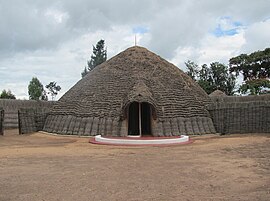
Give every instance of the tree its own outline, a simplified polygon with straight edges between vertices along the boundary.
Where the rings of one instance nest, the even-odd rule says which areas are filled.
[[[58,85],[56,85],[56,82],[50,82],[49,84],[45,86],[49,91],[48,94],[52,94],[51,95],[53,101],[54,99],[58,93],[61,89],[62,88]]]
[[[266,79],[260,78],[262,79],[257,79],[247,80],[240,86],[239,91],[240,92],[243,94],[245,94],[249,93],[251,95],[265,94],[270,93],[270,91],[268,90],[270,87],[270,81]]]
[[[98,65],[99,65],[107,60],[107,50],[105,48],[105,40],[102,40],[101,38],[101,40],[97,42],[96,46],[93,46],[93,54],[91,55],[91,59],[87,61],[87,69],[86,66],[81,74],[83,78],[88,72],[92,70]]]
[[[0,95],[0,99],[16,99],[15,95],[13,94],[12,93],[10,90],[6,91],[5,88]]]
[[[85,67],[81,74],[81,75],[83,78],[86,74],[87,76],[88,71],[86,67]]]
[[[192,61],[188,60],[189,61],[185,62],[186,68],[187,66],[187,70],[186,74],[190,76],[193,80],[196,80],[197,77],[199,72],[199,68],[198,64],[197,64]]]
[[[42,84],[41,83],[36,77],[33,77],[28,86],[28,92],[30,101],[31,100],[48,100],[47,96]]]
[[[213,90],[217,90],[217,89],[222,91],[226,94],[229,95],[233,95],[236,82],[236,76],[231,73],[229,73],[229,69],[228,66],[225,65],[218,62],[215,62],[210,64],[210,69],[212,74],[213,84]]]
[[[202,65],[200,70],[198,70],[198,79],[197,81],[200,86],[204,89],[207,94],[209,94],[213,92],[215,90],[213,84],[213,80],[211,72],[211,69],[205,64]]]
[[[251,94],[255,94],[268,93],[270,90],[270,86],[269,88],[270,82],[270,48],[266,48],[265,50],[261,51],[257,51],[250,54],[242,54],[238,56],[234,57],[229,60],[230,72],[235,72],[237,76],[241,73],[243,76],[243,84],[239,87],[239,92],[246,94],[247,93]]]
[[[235,83],[236,78],[233,74],[229,72],[229,70],[227,66],[218,62],[215,62],[211,63],[209,67],[205,64],[202,65],[200,69],[196,63],[189,61],[185,63],[188,69],[188,72],[185,72],[193,79],[204,89],[207,94],[209,94],[218,89],[222,91],[228,95],[233,95],[236,82]]]

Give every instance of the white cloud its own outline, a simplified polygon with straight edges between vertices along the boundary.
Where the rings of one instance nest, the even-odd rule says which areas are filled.
[[[129,0],[118,0],[114,1],[104,0],[97,1],[91,0],[32,0],[26,1],[16,0],[0,1],[0,90],[10,88],[18,98],[27,98],[27,86],[32,76],[37,76],[44,85],[55,80],[62,88],[61,95],[80,79],[80,74],[91,54],[93,45],[100,39],[104,39],[108,50],[108,57],[111,57],[123,50],[134,45],[134,28],[147,28],[137,34],[137,44],[143,46],[178,65],[182,68],[188,59],[192,60],[200,64],[215,61],[227,63],[228,59],[241,53],[248,53],[269,47],[270,17],[269,11],[270,1],[266,0],[250,1],[246,2],[230,0],[203,1],[187,0],[170,0],[166,1],[160,0]],[[214,32],[219,26],[220,36]]]
[[[198,58],[200,49],[197,49],[193,47],[189,46],[190,47],[178,47],[175,52],[174,58],[169,61],[174,64],[184,71],[186,71],[186,67],[184,63],[188,61],[189,60],[193,61],[198,63],[199,61],[196,59]]]
[[[179,66],[185,71],[185,67],[184,62],[191,60],[200,65],[205,64],[209,64],[212,62],[220,62],[228,65],[228,60],[232,57],[241,53],[240,51],[241,47],[245,44],[244,32],[242,30],[241,32],[232,36],[229,35],[220,37],[213,35],[208,35],[204,38],[201,41],[197,46],[193,47],[192,46],[186,47],[178,47],[175,57],[172,60],[173,63]]]
[[[200,64],[204,63],[208,64],[212,62],[218,61],[227,64],[229,59],[235,55],[240,54],[240,52],[239,51],[244,44],[245,42],[244,33],[243,31],[239,33],[232,36],[229,35],[221,37],[216,37],[212,35],[207,36],[202,42],[198,60]]]
[[[109,32],[100,31],[93,33],[85,34],[71,41],[67,42],[60,46],[55,50],[38,50],[33,52],[23,53],[19,53],[10,58],[1,61],[0,72],[5,79],[0,79],[0,85],[2,89],[11,89],[12,92],[15,93],[17,98],[22,99],[28,99],[28,93],[27,88],[30,81],[34,76],[38,78],[44,86],[51,81],[56,81],[62,88],[62,89],[57,97],[59,98],[81,78],[81,73],[88,60],[89,60],[92,53],[92,45],[95,45],[98,40],[106,37],[105,45],[110,47],[108,50],[108,58],[113,56],[134,44],[134,35],[132,34],[132,28],[124,26],[117,26],[112,28]],[[138,36],[138,42],[141,38],[140,34]],[[118,38],[122,38],[119,42]]]
[[[66,12],[61,12],[60,10],[54,9],[47,9],[45,12],[45,16],[46,16],[53,19],[57,24],[63,23],[63,21],[67,20],[69,16],[68,15]]]
[[[268,20],[256,22],[252,24],[246,28],[245,33],[246,44],[242,47],[241,51],[244,53],[250,53],[254,51],[262,50],[268,47],[270,47],[270,35],[269,37],[270,29],[270,19],[268,19]]]

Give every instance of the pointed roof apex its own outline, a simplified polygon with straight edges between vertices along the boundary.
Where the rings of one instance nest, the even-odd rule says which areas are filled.
[[[222,97],[227,96],[223,91],[219,90],[216,90],[209,94],[210,97],[219,96],[224,96]]]

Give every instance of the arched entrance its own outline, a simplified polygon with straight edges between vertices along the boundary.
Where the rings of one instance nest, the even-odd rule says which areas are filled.
[[[152,113],[151,106],[149,103],[145,102],[140,103],[138,102],[133,102],[129,105],[128,114],[128,135],[133,136],[137,136],[150,135],[152,134],[151,127],[151,123]]]

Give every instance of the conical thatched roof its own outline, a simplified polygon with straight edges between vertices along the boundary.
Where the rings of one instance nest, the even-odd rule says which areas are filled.
[[[208,96],[196,83],[177,67],[163,59],[157,55],[142,47],[135,46],[127,49],[109,60],[98,66],[71,88],[58,102],[54,107],[46,122],[44,129],[52,132],[77,134],[81,132],[86,135],[87,119],[91,118],[91,135],[95,135],[101,130],[99,126],[108,122],[117,122],[119,132],[124,133],[122,124],[127,118],[127,109],[130,103],[135,102],[148,102],[153,108],[153,114],[156,122],[164,122],[169,119],[178,118],[209,118],[208,112],[204,107],[210,100]],[[75,129],[76,125],[72,125],[74,128],[70,129],[72,123],[84,128],[77,128]],[[98,124],[95,132],[92,133],[94,124]],[[60,122],[59,118],[62,118],[66,123]],[[67,116],[70,120],[64,120]]]
[[[209,94],[210,97],[218,97],[216,96],[221,97],[227,96],[223,91],[219,90],[216,90]]]

